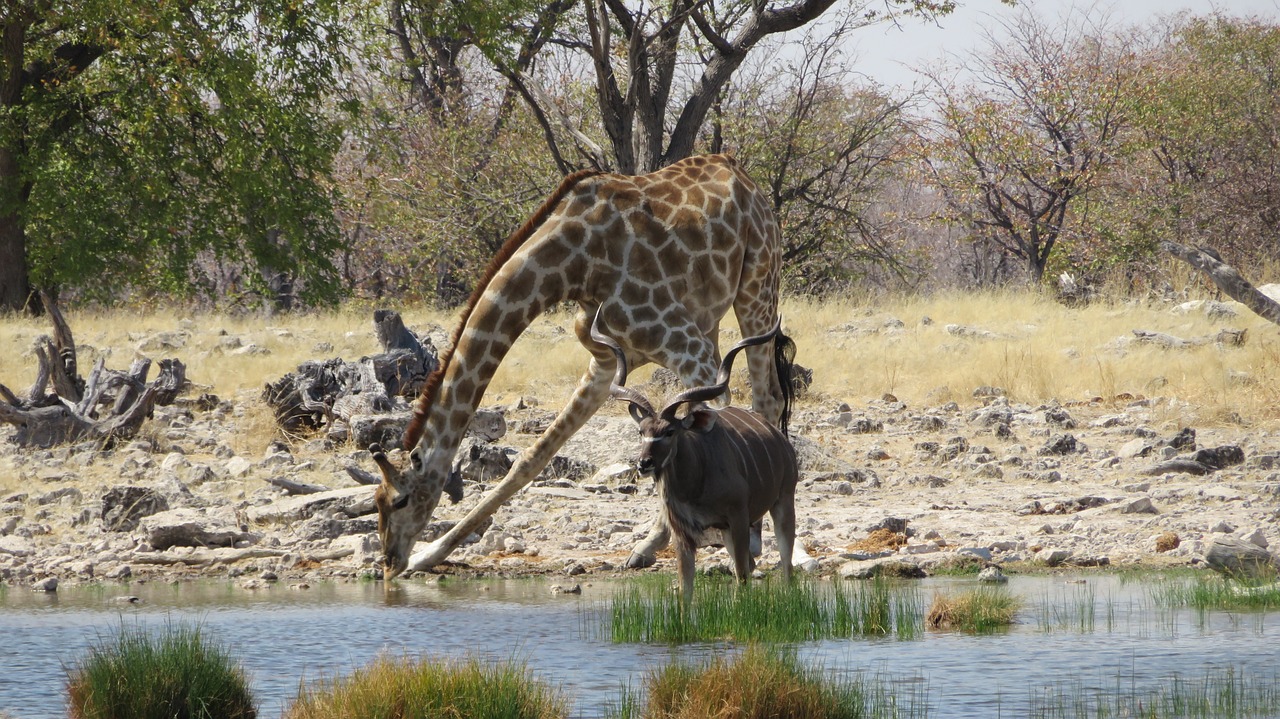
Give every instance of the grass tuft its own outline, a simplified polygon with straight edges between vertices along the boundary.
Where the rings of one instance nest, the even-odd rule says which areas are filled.
[[[647,697],[643,701],[631,695],[611,714],[612,719],[705,719],[709,717],[733,717],[737,719],[877,719],[881,717],[909,718],[926,716],[927,704],[918,693],[901,699],[878,682],[865,682],[848,678],[834,678],[828,673],[802,667],[793,654],[779,649],[753,645],[731,660],[719,656],[703,667],[672,663],[650,673],[646,680]]]
[[[154,637],[143,630],[121,629],[115,637],[91,648],[86,657],[68,671],[67,691],[69,702],[69,716],[73,719],[170,719],[177,716],[193,719],[253,719],[256,715],[255,704],[244,672],[223,649],[206,641],[198,629],[171,625],[160,637]]]
[[[434,719],[440,717],[455,719],[560,719],[568,716],[568,702],[561,692],[534,678],[528,668],[518,664],[485,662],[474,658],[469,660],[393,659],[384,655],[346,678],[324,680],[300,689],[298,697],[285,715],[286,719],[370,719],[388,717],[399,719]]]
[[[969,632],[982,633],[996,631],[1007,627],[1013,623],[1021,604],[1020,600],[1003,588],[983,587],[953,595],[936,594],[926,617],[926,623],[933,629],[955,629]]]
[[[682,643],[716,641],[763,642],[791,642],[855,636],[878,636],[895,634],[901,638],[914,638],[921,633],[921,603],[915,587],[880,579],[861,582],[820,583],[801,579],[789,584],[767,580],[740,587],[730,578],[700,577],[695,586],[693,606],[687,609],[666,581],[636,581],[613,597],[603,617],[610,638],[617,643]]]

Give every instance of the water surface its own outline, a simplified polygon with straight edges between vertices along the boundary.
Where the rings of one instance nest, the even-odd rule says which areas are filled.
[[[380,653],[464,658],[472,656],[526,662],[538,676],[567,691],[577,717],[601,717],[624,684],[639,687],[645,672],[676,657],[701,659],[723,647],[616,645],[599,636],[593,617],[617,582],[584,583],[582,596],[552,594],[548,580],[447,581],[441,584],[398,582],[387,592],[381,583],[321,584],[302,591],[279,586],[251,592],[226,583],[69,586],[52,595],[11,587],[0,594],[0,710],[23,719],[65,717],[65,669],[80,659],[88,647],[112,637],[122,626],[163,629],[167,622],[198,626],[246,666],[263,717],[278,717],[296,695],[300,681],[344,675]],[[1006,632],[978,636],[948,632],[926,632],[918,638],[844,639],[797,644],[800,656],[828,671],[885,678],[908,694],[926,692],[931,718],[1025,716],[1029,695],[1057,685],[1144,690],[1176,674],[1190,679],[1224,668],[1242,668],[1270,675],[1280,657],[1280,614],[1171,612],[1154,606],[1145,587],[1110,576],[1090,575],[1085,584],[1067,584],[1062,577],[1014,577],[1008,587],[1026,599],[1019,623]],[[936,591],[956,591],[973,585],[972,580],[937,578],[917,584],[924,602]],[[121,596],[138,596],[138,604],[120,603]]]

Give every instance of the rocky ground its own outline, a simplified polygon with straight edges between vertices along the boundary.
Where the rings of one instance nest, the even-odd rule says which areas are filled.
[[[999,388],[984,387],[964,403],[911,407],[889,396],[857,408],[813,398],[802,401],[792,426],[803,469],[797,504],[799,540],[814,559],[805,568],[812,573],[856,575],[889,558],[928,569],[966,556],[999,564],[1030,562],[1056,566],[1197,564],[1214,537],[1229,535],[1263,546],[1280,542],[1280,433],[1238,427],[1180,428],[1163,425],[1162,399],[1123,396],[1066,406],[1031,406],[1008,402]],[[7,440],[12,430],[0,427],[0,474],[7,478],[0,499],[0,580],[9,585],[53,590],[59,582],[177,580],[227,576],[249,588],[375,575],[379,552],[370,486],[357,480],[375,469],[367,453],[323,437],[285,443],[263,436],[261,455],[238,455],[225,440],[258,397],[247,395],[218,401],[187,399],[157,410],[140,438],[107,451],[91,443],[45,450],[23,450]],[[621,574],[620,566],[658,509],[652,483],[637,477],[629,462],[639,448],[633,423],[615,406],[598,416],[566,446],[548,471],[495,515],[492,524],[436,571],[467,575],[544,574],[554,576]],[[553,415],[531,400],[515,406],[489,407],[462,451],[465,493],[460,504],[441,503],[429,532],[438,532],[469,509]],[[728,564],[722,552],[702,552],[703,563]],[[669,553],[653,571],[672,571]],[[766,563],[773,545],[766,531]]]

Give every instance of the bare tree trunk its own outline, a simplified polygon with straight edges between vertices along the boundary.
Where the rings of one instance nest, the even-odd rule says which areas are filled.
[[[23,137],[19,112],[13,112],[22,104],[22,95],[26,82],[24,68],[26,30],[32,18],[10,6],[0,27],[0,108],[6,116],[0,120],[0,131],[3,135],[0,146],[0,311],[32,311],[40,305],[30,303],[31,291],[28,275],[25,226],[21,211],[29,191],[23,178],[21,164]]]
[[[33,312],[38,305],[27,301],[31,296],[31,286],[27,278],[27,232],[18,216],[18,212],[0,215],[0,311],[18,312],[22,311]],[[4,166],[10,162],[6,157],[8,151],[0,150],[0,187],[9,182],[3,177],[6,173]]]

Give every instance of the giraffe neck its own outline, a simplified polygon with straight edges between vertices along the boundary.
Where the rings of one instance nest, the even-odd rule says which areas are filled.
[[[427,452],[423,459],[432,470],[424,476],[440,476],[449,470],[467,427],[475,414],[498,367],[518,337],[542,312],[564,298],[560,296],[523,296],[518,303],[503,301],[501,283],[495,282],[465,321],[436,398],[428,413],[423,440]]]

